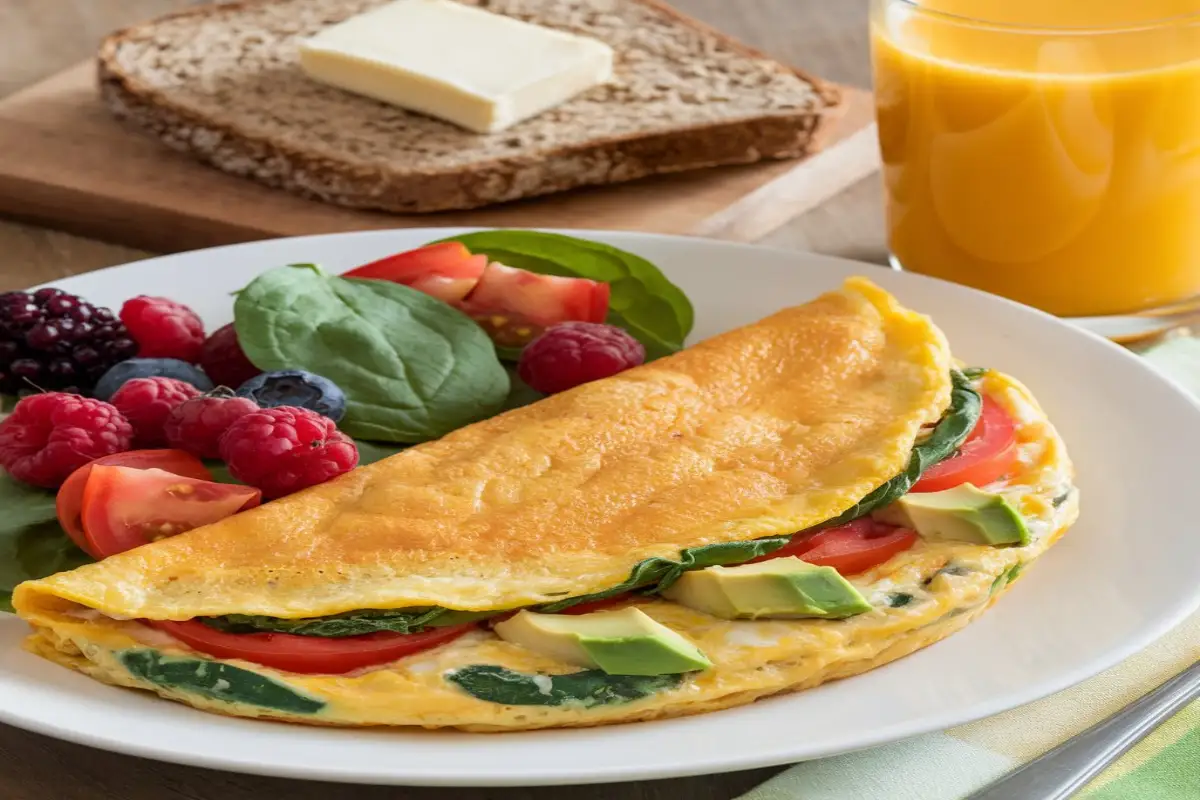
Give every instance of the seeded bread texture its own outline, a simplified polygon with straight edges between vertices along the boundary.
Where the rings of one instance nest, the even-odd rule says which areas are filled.
[[[472,208],[586,186],[628,181],[659,173],[804,155],[813,149],[815,131],[838,101],[834,90],[682,15],[657,0],[459,0],[523,20],[593,37],[611,45],[618,54],[614,80],[505,131],[485,135],[311,81],[299,68],[298,42],[322,29],[388,0],[250,0],[191,9],[115,33],[103,41],[98,60],[99,87],[105,104],[116,115],[173,147],[220,169],[296,193],[345,206],[407,213]],[[454,42],[446,42],[447,58],[454,58]]]

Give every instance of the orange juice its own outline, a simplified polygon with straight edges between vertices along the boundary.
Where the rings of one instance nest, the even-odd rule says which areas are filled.
[[[904,269],[971,285],[1063,315],[1100,315],[1150,307],[1200,294],[1200,0],[877,0],[872,29],[877,105],[887,198],[889,247]]]

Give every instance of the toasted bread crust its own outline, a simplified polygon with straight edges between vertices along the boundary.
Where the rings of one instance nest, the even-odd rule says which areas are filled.
[[[188,9],[111,34],[103,43],[98,56],[98,82],[102,100],[114,115],[171,147],[227,172],[308,197],[347,207],[407,213],[468,209],[587,186],[619,183],[654,175],[708,167],[804,156],[815,150],[818,130],[837,114],[840,99],[835,88],[795,70],[798,77],[814,86],[817,107],[753,118],[680,128],[663,132],[596,139],[585,144],[478,161],[463,169],[399,170],[383,162],[365,164],[335,159],[298,145],[245,129],[234,120],[219,120],[195,112],[122,68],[116,55],[123,46],[164,20],[239,12],[269,0],[243,1]],[[720,39],[724,46],[753,59],[767,57],[656,0],[631,0]]]

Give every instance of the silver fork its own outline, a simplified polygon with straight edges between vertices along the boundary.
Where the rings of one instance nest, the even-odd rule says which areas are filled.
[[[1182,672],[1107,719],[1081,733],[966,799],[977,800],[1063,800],[1071,797],[1102,771],[1171,716],[1200,695],[1200,660]]]

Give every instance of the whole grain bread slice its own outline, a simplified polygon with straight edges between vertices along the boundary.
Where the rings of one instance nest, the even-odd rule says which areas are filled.
[[[506,131],[483,135],[314,82],[299,69],[297,42],[326,26],[382,4],[388,0],[247,0],[190,9],[114,33],[103,42],[98,57],[99,88],[105,104],[116,115],[173,147],[220,169],[290,191],[345,206],[409,213],[472,208],[586,186],[629,181],[654,174],[804,155],[813,150],[816,131],[838,106],[838,96],[830,86],[770,59],[656,0],[458,0],[531,22],[590,36],[609,43],[617,53],[615,80]]]

